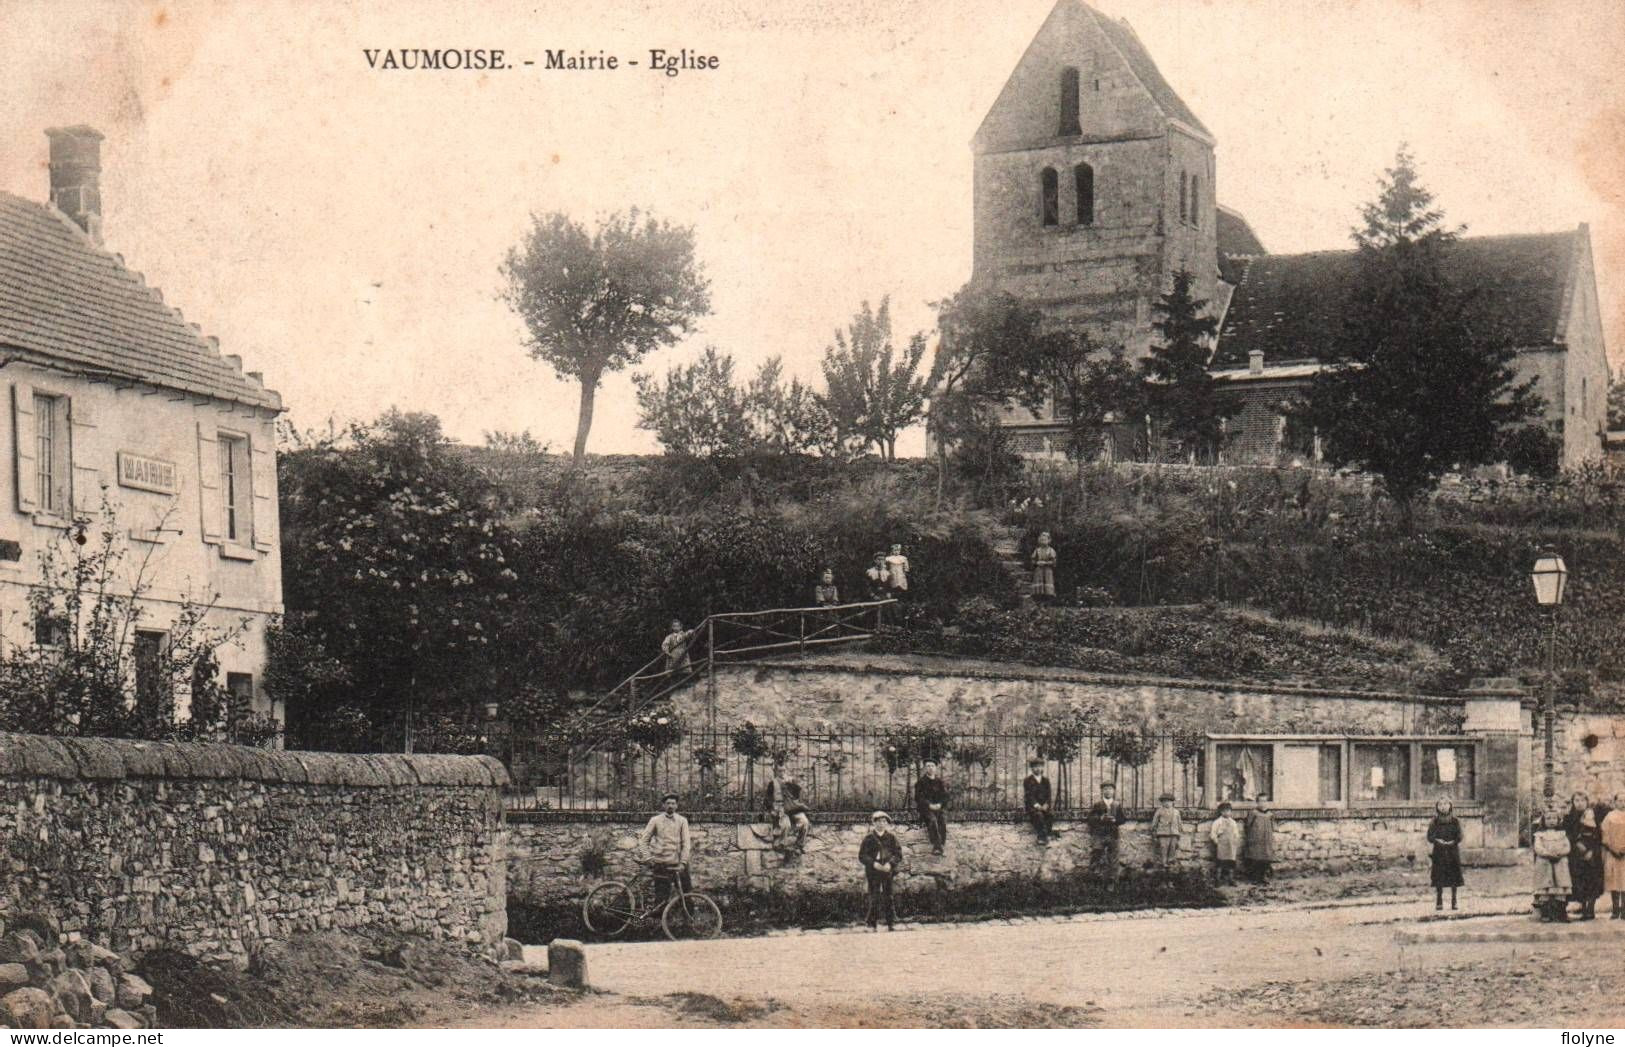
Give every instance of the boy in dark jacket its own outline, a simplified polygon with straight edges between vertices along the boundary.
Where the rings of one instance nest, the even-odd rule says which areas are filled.
[[[918,814],[927,831],[934,854],[940,855],[944,853],[946,834],[945,809],[948,799],[948,790],[945,782],[939,775],[936,761],[926,760],[923,765],[923,775],[916,781],[914,797]]]
[[[1119,840],[1120,828],[1127,819],[1126,811],[1116,797],[1114,783],[1104,782],[1101,786],[1101,799],[1092,806],[1087,817],[1087,822],[1095,843],[1095,859],[1106,878],[1114,883],[1118,876]]]
[[[871,829],[860,845],[859,860],[865,869],[868,898],[866,921],[871,932],[877,930],[877,910],[883,908],[888,931],[895,929],[895,909],[893,899],[893,883],[897,869],[902,859],[902,851],[898,839],[891,831],[890,817],[883,811],[875,811],[871,818]]]
[[[1053,832],[1052,789],[1050,781],[1044,774],[1044,760],[1037,758],[1029,760],[1030,771],[1023,783],[1024,805],[1028,818],[1035,831],[1038,843],[1046,845]]]

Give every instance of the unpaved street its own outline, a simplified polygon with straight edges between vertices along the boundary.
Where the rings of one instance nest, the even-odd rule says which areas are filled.
[[[592,998],[556,1016],[530,1015],[537,1024],[707,1024],[704,1011],[652,1007],[657,1001],[709,996],[722,1005],[720,1024],[865,1024],[864,1001],[885,997],[887,1009],[905,1006],[928,1022],[933,1006],[962,1015],[984,1001],[991,1020],[1016,1002],[1088,1016],[1088,1023],[1110,1026],[1206,1026],[1220,1019],[1226,997],[1265,983],[1328,982],[1381,972],[1425,970],[1463,962],[1521,960],[1548,946],[1496,942],[1402,945],[1395,932],[1433,926],[1431,903],[1409,900],[1326,908],[1213,910],[1133,917],[1122,915],[927,926],[888,934],[850,930],[692,943],[611,944],[588,947],[592,986],[615,995]],[[1527,906],[1522,894],[1465,900],[1460,926],[1524,927],[1526,921],[1488,918]],[[1300,1016],[1245,1014],[1239,1008],[1230,1019],[1235,1024],[1300,1024]],[[524,1026],[527,1015],[518,1011],[496,1019],[503,1025]],[[1625,926],[1616,924],[1619,950],[1625,952]],[[1579,948],[1595,950],[1602,939],[1591,937]],[[637,1013],[619,1010],[637,1002]]]

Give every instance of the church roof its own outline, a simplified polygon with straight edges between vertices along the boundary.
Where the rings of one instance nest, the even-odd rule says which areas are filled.
[[[1126,19],[1110,19],[1086,3],[1084,5],[1096,19],[1110,42],[1122,55],[1135,75],[1149,92],[1165,115],[1186,124],[1211,138],[1211,133],[1162,75],[1155,62]]]
[[[1246,365],[1251,351],[1263,351],[1266,362],[1314,360],[1337,334],[1356,273],[1355,250],[1288,255],[1264,255],[1247,262],[1225,316],[1212,366],[1219,369]],[[1582,231],[1463,238],[1450,248],[1445,266],[1457,286],[1472,292],[1468,318],[1477,342],[1486,347],[1530,348],[1551,345],[1561,337],[1565,304]]]
[[[1221,277],[1227,283],[1236,284],[1245,270],[1246,259],[1268,253],[1244,217],[1239,212],[1219,204],[1216,210],[1216,236],[1218,261]]]
[[[0,352],[15,351],[46,366],[56,364],[279,411],[280,396],[243,372],[235,358],[227,358],[115,255],[97,247],[72,221],[53,208],[0,191]]]

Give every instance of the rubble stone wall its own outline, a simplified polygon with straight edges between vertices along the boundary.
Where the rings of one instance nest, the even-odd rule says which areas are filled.
[[[793,893],[855,887],[863,882],[856,854],[868,826],[862,814],[816,820],[803,856],[789,859],[768,844],[769,826],[691,818],[693,841],[692,873],[697,888],[778,888]],[[1089,832],[1081,822],[1058,821],[1062,835],[1046,847],[1037,845],[1030,827],[1011,818],[989,821],[950,822],[946,854],[933,856],[923,828],[905,822],[896,827],[906,858],[896,884],[903,891],[978,884],[1023,877],[1059,878],[1090,863],[1093,847]],[[583,873],[583,853],[602,854],[606,877],[629,878],[636,874],[634,843],[643,822],[590,820],[561,813],[509,815],[509,889],[514,900],[537,906],[578,901],[595,880]],[[1277,811],[1277,869],[1337,872],[1359,865],[1428,860],[1424,837],[1432,811],[1394,810],[1352,812]],[[1179,853],[1181,864],[1211,869],[1210,816],[1188,810]],[[1153,859],[1148,820],[1132,820],[1121,829],[1120,863],[1143,867]],[[1465,805],[1461,809],[1466,849],[1483,847],[1482,811]]]
[[[279,752],[216,744],[166,743],[0,734],[0,917],[37,912],[56,922],[64,945],[86,940],[135,957],[163,945],[198,957],[244,963],[258,944],[300,932],[330,929],[389,929],[494,948],[506,931],[505,855],[500,789],[509,779],[501,764],[487,757],[361,755]]]
[[[1042,715],[1078,702],[1096,707],[1108,721],[1189,722],[1215,733],[1307,731],[1370,734],[1456,733],[1460,723],[1462,699],[1392,694],[1119,677],[1002,665],[979,668],[927,668],[902,657],[851,653],[847,661],[761,662],[718,669],[716,719],[723,723],[755,722],[789,726],[815,726],[821,723],[948,722],[1014,728],[1037,721]],[[676,707],[695,723],[709,715],[707,689],[696,686],[675,696]]]
[[[1615,794],[1625,794],[1625,717],[1619,714],[1578,712],[1571,709],[1559,709],[1554,720],[1554,790],[1558,804],[1566,809],[1569,796],[1576,791],[1584,792],[1594,800],[1609,801]],[[1544,720],[1538,708],[1533,714],[1534,730],[1531,737],[1532,807],[1540,806],[1540,793],[1544,787]]]

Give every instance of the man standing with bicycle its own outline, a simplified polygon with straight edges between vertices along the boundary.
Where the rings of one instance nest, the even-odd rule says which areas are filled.
[[[682,892],[692,891],[692,883],[687,869],[691,854],[691,838],[689,824],[685,817],[677,813],[678,797],[676,793],[666,793],[662,800],[662,811],[652,817],[638,838],[639,846],[645,848],[648,859],[654,867],[654,880],[657,906],[663,904],[670,895],[671,883],[678,882]]]

